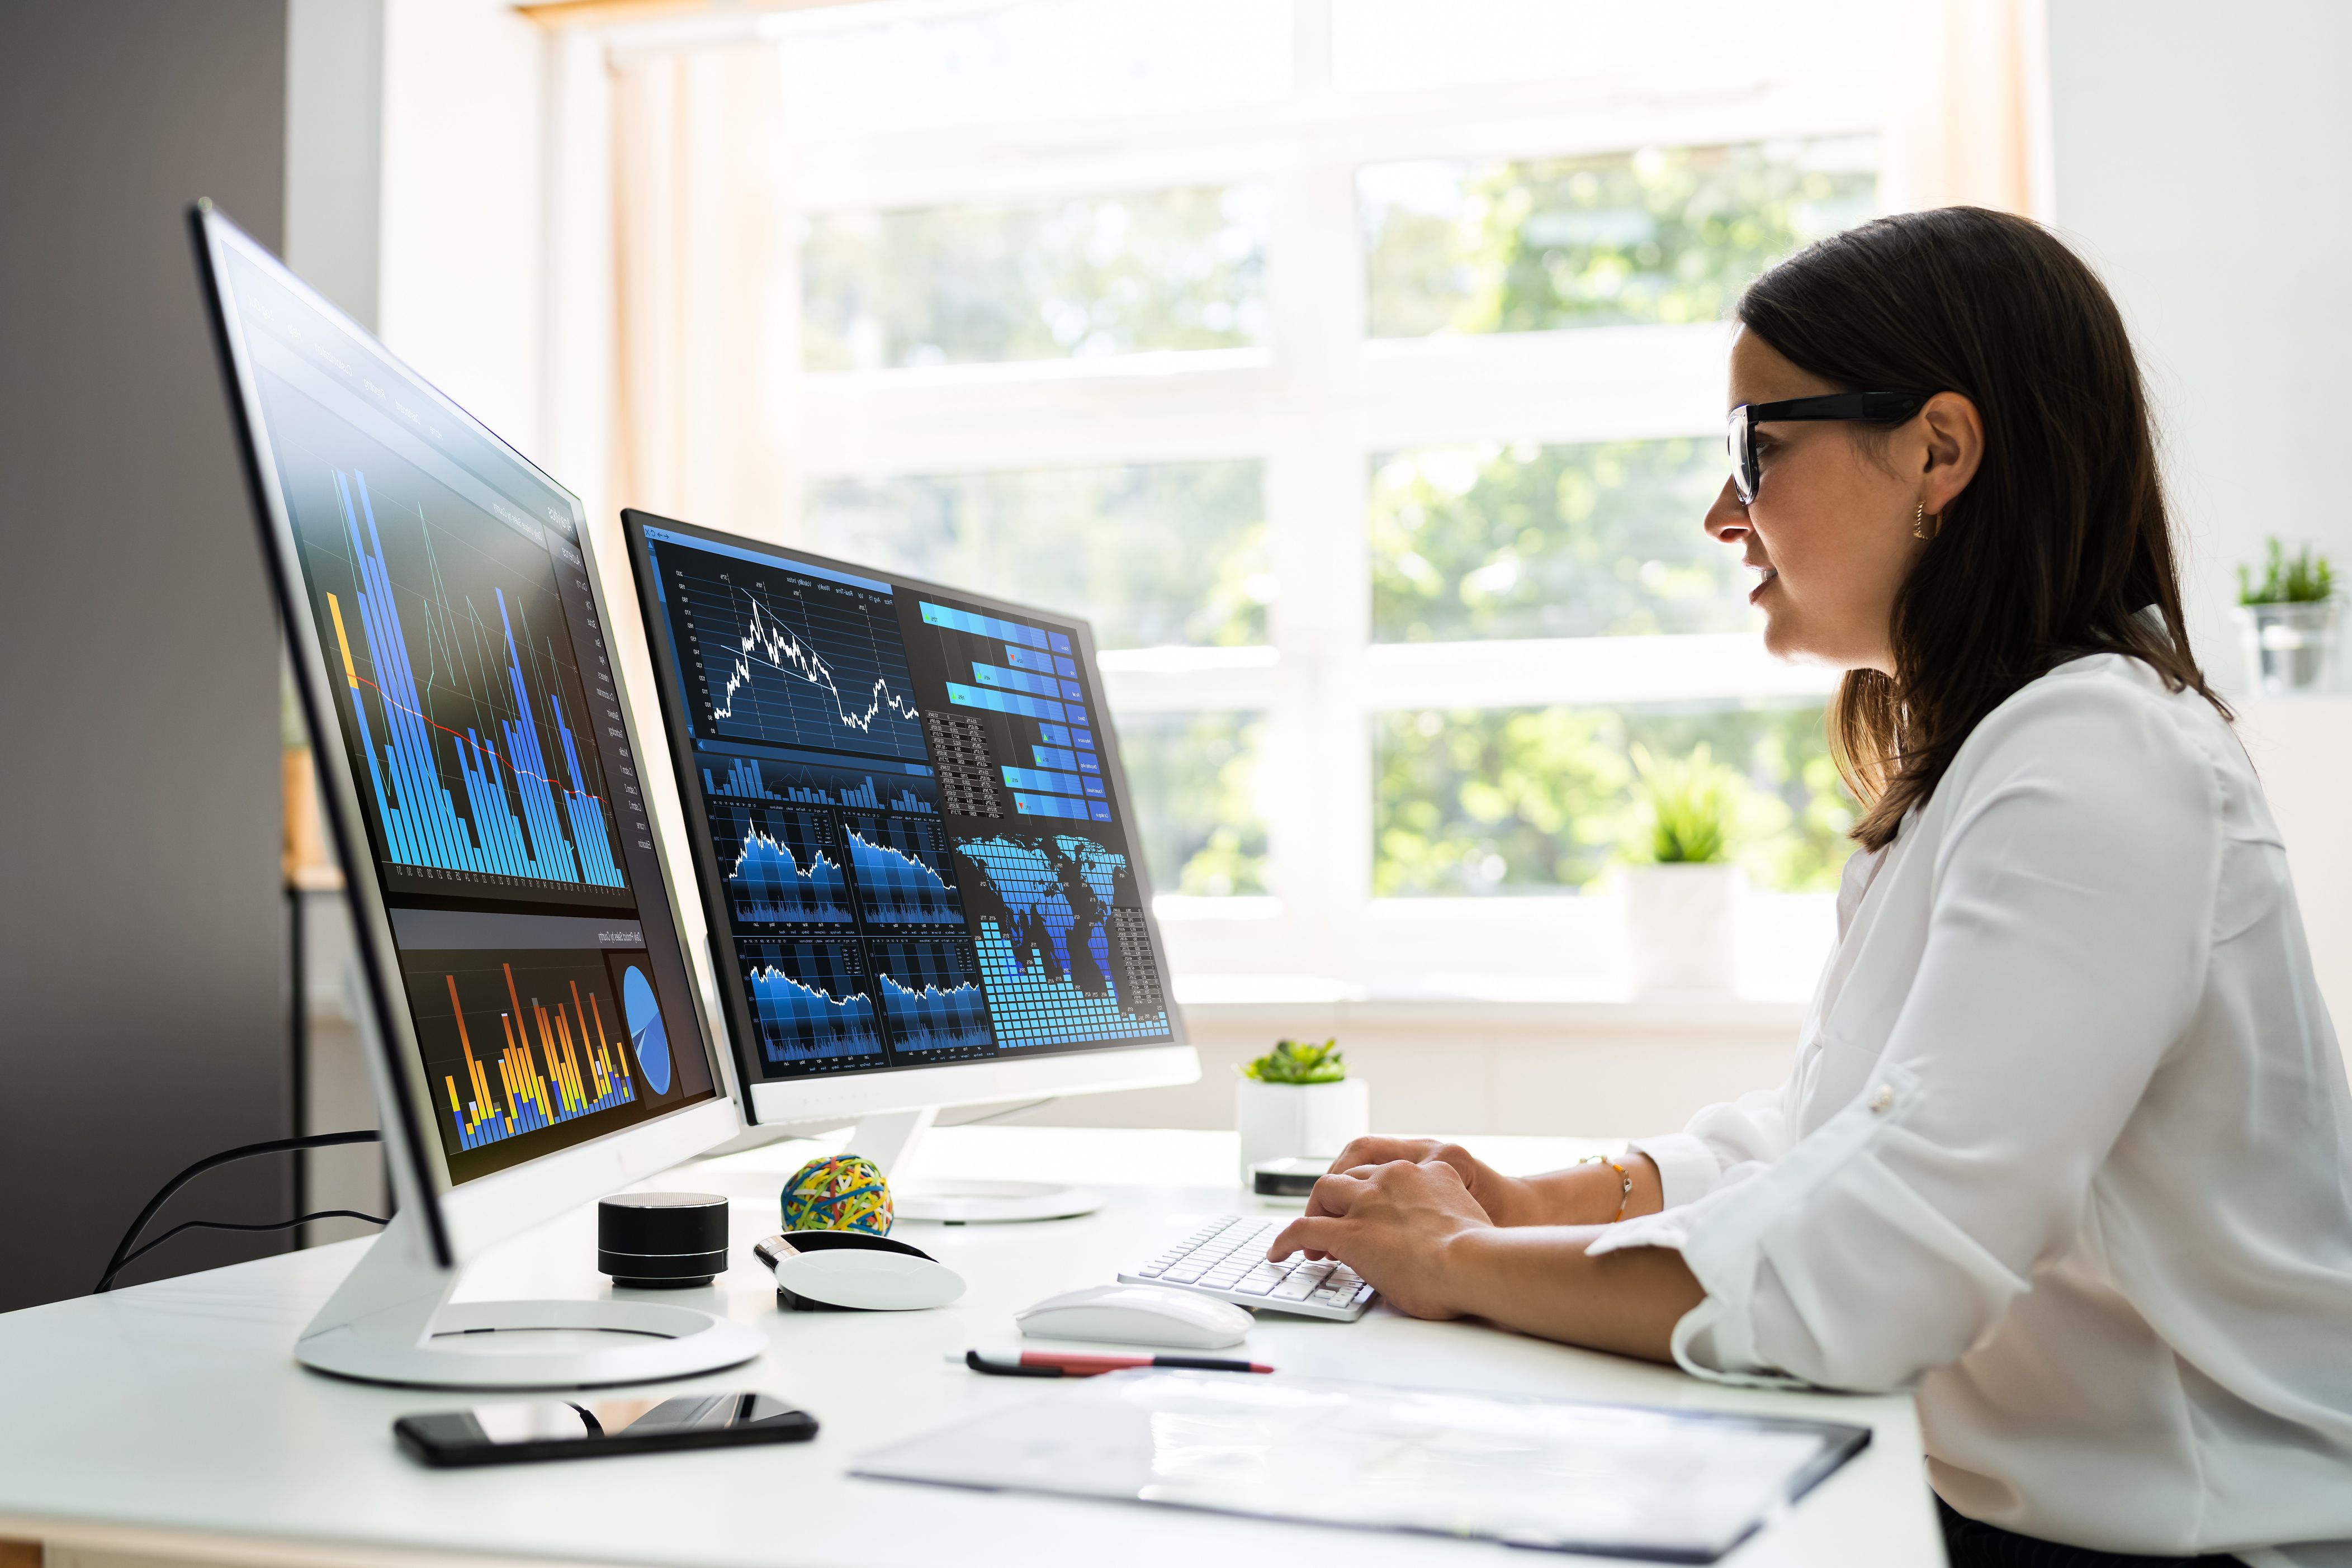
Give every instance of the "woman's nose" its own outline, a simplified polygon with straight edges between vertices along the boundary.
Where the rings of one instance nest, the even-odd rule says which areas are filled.
[[[1731,543],[1742,540],[1751,528],[1746,507],[1741,503],[1733,481],[1727,476],[1720,492],[1704,517],[1703,525],[1707,534],[1718,542]]]

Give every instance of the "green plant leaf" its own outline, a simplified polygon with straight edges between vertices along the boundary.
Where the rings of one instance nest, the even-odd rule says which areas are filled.
[[[1636,775],[1636,791],[1647,814],[1649,858],[1660,863],[1715,863],[1728,859],[1728,830],[1733,810],[1736,782],[1728,768],[1714,763],[1709,747],[1701,742],[1685,758],[1660,760],[1638,744],[1630,749]]]
[[[1244,1077],[1268,1083],[1307,1084],[1339,1082],[1346,1078],[1346,1066],[1334,1039],[1316,1045],[1286,1040],[1278,1041],[1271,1051],[1252,1061],[1239,1070]]]

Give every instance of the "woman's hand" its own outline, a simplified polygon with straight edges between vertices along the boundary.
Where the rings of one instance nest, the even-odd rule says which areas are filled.
[[[1314,1190],[1307,1215],[1293,1222],[1276,1238],[1267,1257],[1278,1260],[1302,1249],[1314,1257],[1336,1257],[1370,1282],[1399,1310],[1420,1318],[1451,1318],[1461,1312],[1451,1301],[1447,1249],[1458,1236],[1495,1228],[1489,1216],[1474,1197],[1453,1162],[1433,1156],[1422,1162],[1401,1158],[1322,1177]],[[1359,1144],[1399,1141],[1367,1139]]]
[[[1529,1182],[1504,1176],[1475,1158],[1460,1145],[1433,1139],[1367,1136],[1352,1140],[1328,1167],[1331,1173],[1342,1174],[1400,1161],[1424,1164],[1436,1160],[1452,1168],[1486,1218],[1498,1227],[1543,1222]],[[1318,1197],[1310,1197],[1307,1213],[1310,1218],[1333,1212],[1318,1207]]]

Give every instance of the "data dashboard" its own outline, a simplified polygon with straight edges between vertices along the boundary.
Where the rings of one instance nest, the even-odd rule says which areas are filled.
[[[747,1069],[768,1080],[1169,1041],[1174,1039],[1111,740],[1083,624],[642,513],[623,514],[711,927],[714,962]]]

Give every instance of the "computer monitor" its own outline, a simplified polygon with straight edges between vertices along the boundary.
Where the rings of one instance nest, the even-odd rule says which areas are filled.
[[[896,1174],[938,1107],[1195,1081],[1200,1070],[1173,1003],[1089,627],[1082,620],[628,509],[621,515],[654,666],[747,1120],[761,1125],[862,1116],[848,1147],[877,1158],[903,1214],[941,1219],[1039,1218],[1087,1210],[1091,1194],[968,1183],[928,1189]]]
[[[357,935],[358,1004],[397,1213],[296,1347],[305,1364],[367,1380],[455,1386],[564,1386],[634,1381],[737,1364],[764,1348],[761,1335],[699,1312],[642,1301],[446,1304],[464,1264],[494,1243],[737,1135],[740,1117],[681,944],[672,886],[646,813],[636,737],[604,643],[609,616],[582,549],[585,522],[579,501],[420,378],[205,203],[190,217],[247,473]],[[611,1349],[500,1353],[488,1330],[614,1330]]]

